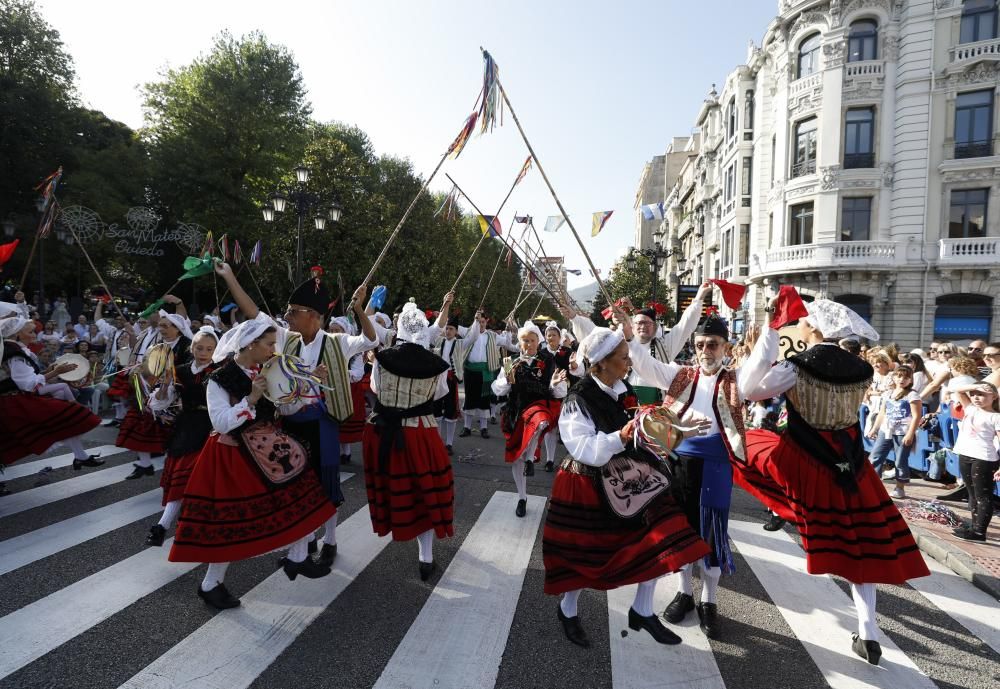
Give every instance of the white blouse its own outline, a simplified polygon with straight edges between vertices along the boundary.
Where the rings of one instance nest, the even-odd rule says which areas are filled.
[[[213,380],[209,380],[206,390],[206,394],[209,416],[215,431],[222,433],[228,433],[249,420],[254,420],[256,416],[255,408],[250,404],[246,396],[235,404],[231,403],[229,393]],[[257,371],[241,367],[242,371],[252,380],[256,377]]]
[[[18,358],[14,358],[9,361],[10,377],[21,391],[32,392],[36,391],[38,387],[46,385],[46,380],[44,375],[35,373],[34,369],[22,359]],[[18,345],[30,359],[38,363],[37,357],[21,343],[17,343]]]
[[[508,382],[505,369],[502,366],[497,377],[492,383],[491,387],[494,394],[498,396],[504,396],[508,394],[512,385]],[[567,382],[564,380],[558,383],[550,382],[549,388],[554,398],[561,399],[566,397],[568,390]]]
[[[606,433],[597,431],[594,423],[578,405],[572,403],[563,406],[559,421],[559,433],[565,446],[575,460],[590,466],[601,467],[608,463],[612,457],[624,451],[625,447],[619,432]],[[596,378],[592,378],[602,391],[617,400],[627,389],[622,381],[617,381],[613,387],[609,387]]]

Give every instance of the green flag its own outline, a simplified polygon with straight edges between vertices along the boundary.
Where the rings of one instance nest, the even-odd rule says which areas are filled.
[[[194,257],[188,257],[184,259],[183,267],[186,272],[180,276],[179,280],[183,280],[210,274],[214,271],[214,262],[210,255],[202,258]]]
[[[146,309],[139,314],[139,318],[147,318],[153,313],[159,310],[166,302],[162,299],[158,299],[147,307]]]

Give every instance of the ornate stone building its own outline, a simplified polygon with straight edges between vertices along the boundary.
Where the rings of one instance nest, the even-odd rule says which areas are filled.
[[[870,320],[884,338],[910,348],[938,340],[1000,339],[1000,197],[1000,123],[997,102],[1000,91],[1000,43],[996,0],[779,0],[779,16],[767,27],[761,45],[749,45],[746,62],[727,76],[720,89],[713,87],[695,119],[696,133],[686,141],[686,160],[672,179],[664,179],[664,199],[671,210],[660,228],[669,244],[681,247],[666,267],[668,279],[691,285],[711,276],[745,281],[750,287],[745,307],[730,314],[738,331],[745,321],[759,316],[767,298],[782,282],[794,283],[807,298],[823,296],[846,303]],[[637,246],[646,241],[647,228],[637,222]]]

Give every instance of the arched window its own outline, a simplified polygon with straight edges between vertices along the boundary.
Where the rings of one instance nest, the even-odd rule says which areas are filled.
[[[846,294],[834,297],[834,301],[850,308],[869,323],[871,323],[872,301],[872,297],[867,295],[859,294]]]
[[[821,35],[817,33],[808,37],[800,44],[798,56],[798,65],[797,78],[802,78],[817,72],[819,68],[819,54],[821,42]]]
[[[726,117],[727,139],[735,136],[737,125],[737,112],[735,95],[730,100],[727,108]]]
[[[975,294],[951,294],[937,297],[934,326],[934,339],[945,341],[980,339],[989,340],[991,331],[992,297]]]
[[[964,0],[960,31],[960,43],[967,43],[995,39],[998,34],[998,0]]]
[[[864,19],[851,24],[848,42],[848,62],[864,61],[877,59],[877,50],[878,28],[877,24],[874,20]]]

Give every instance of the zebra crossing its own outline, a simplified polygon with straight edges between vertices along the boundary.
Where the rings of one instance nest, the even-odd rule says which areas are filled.
[[[721,639],[708,641],[692,616],[672,629],[684,639],[682,645],[665,647],[626,626],[635,586],[608,592],[587,591],[580,600],[581,619],[594,645],[586,651],[564,641],[552,598],[541,594],[541,533],[545,496],[530,495],[527,518],[515,519],[512,484],[483,479],[484,466],[456,468],[456,536],[434,544],[439,573],[425,584],[417,578],[415,546],[378,538],[371,531],[361,477],[343,474],[346,501],[338,530],[338,555],[330,577],[289,582],[270,555],[232,565],[229,576],[243,606],[217,614],[207,609],[192,595],[204,567],[166,561],[169,539],[162,548],[143,548],[144,533],[160,512],[160,493],[151,480],[121,483],[131,467],[128,463],[70,476],[0,498],[0,525],[17,523],[28,509],[80,506],[70,517],[32,530],[30,523],[0,544],[0,687],[127,687],[131,689],[311,687],[435,688],[496,687],[609,687],[613,689],[797,687],[871,688],[993,687],[1000,677],[1000,604],[932,560],[932,575],[904,587],[878,587],[884,660],[875,668],[852,655],[848,642],[856,622],[845,582],[806,574],[802,551],[791,533],[766,533],[753,521],[754,507],[733,515],[730,531],[738,561],[738,573],[722,580],[718,609],[727,622]],[[668,576],[656,589],[655,608],[661,611],[674,595],[675,582]],[[87,496],[111,490],[132,492],[93,510]],[[34,591],[36,581],[57,581]]]

